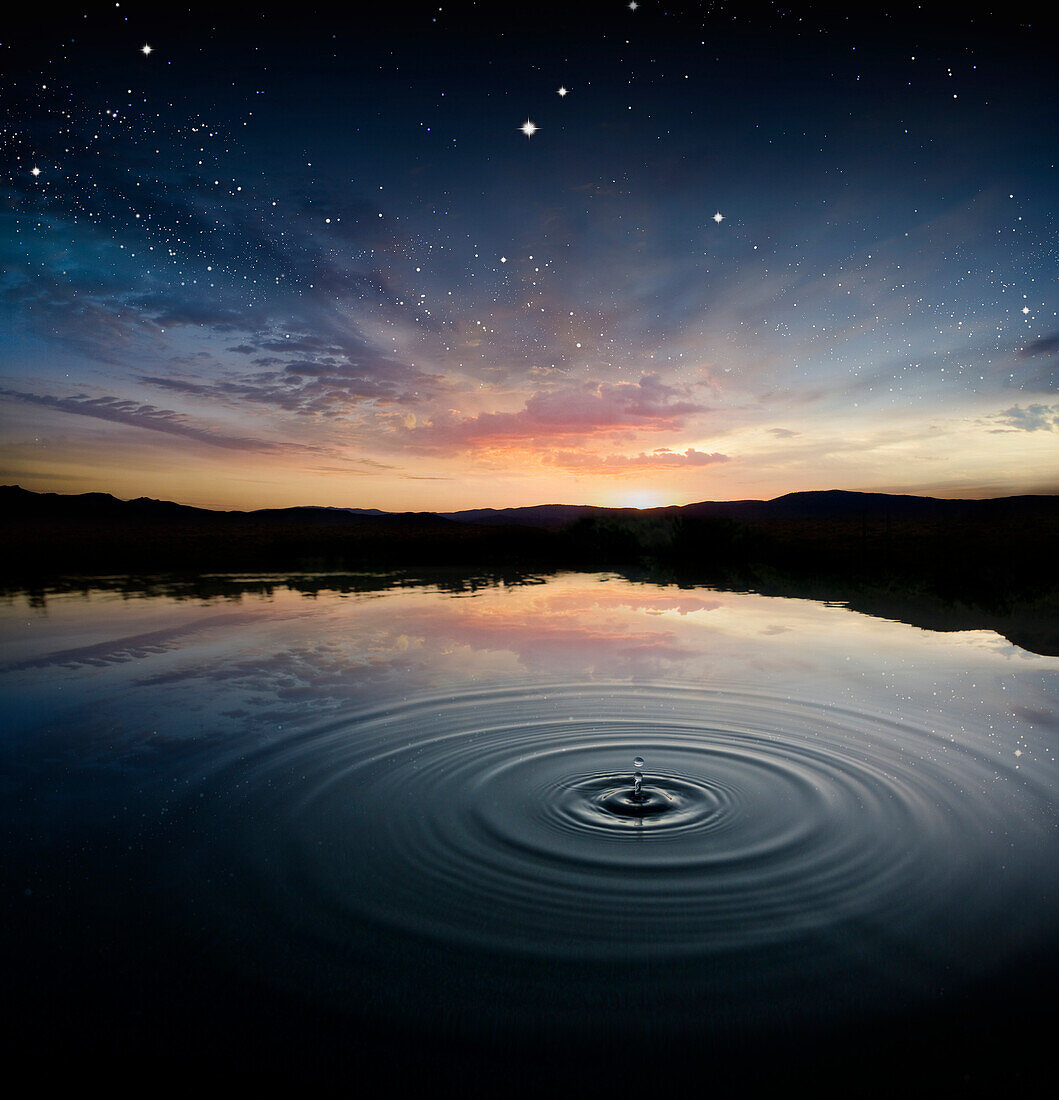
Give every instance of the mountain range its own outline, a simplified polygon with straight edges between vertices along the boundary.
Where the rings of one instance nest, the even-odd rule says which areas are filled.
[[[1059,516],[1059,495],[1027,495],[982,499],[954,499],[835,490],[795,492],[768,500],[710,501],[646,509],[557,504],[504,508],[469,509],[449,512],[391,512],[378,509],[308,506],[241,511],[207,509],[144,497],[125,501],[105,493],[68,494],[38,493],[12,485],[0,487],[0,521],[121,521],[215,525],[238,523],[311,526],[375,526],[395,529],[443,528],[451,523],[479,526],[512,526],[561,529],[581,520],[624,517],[648,520],[679,517],[742,520],[854,520],[868,517],[893,520],[996,520],[1017,515]]]

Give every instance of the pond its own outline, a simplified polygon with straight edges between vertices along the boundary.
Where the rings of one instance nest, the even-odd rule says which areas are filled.
[[[107,584],[9,597],[0,611],[7,984],[18,1018],[11,1040],[22,1053],[81,1067],[312,1082],[454,1073],[515,1089],[553,1079],[670,1088],[681,1076],[745,1082],[856,1071],[900,1080],[910,1051],[927,1058],[939,1083],[1014,1077],[1038,1060],[1036,999],[1055,983],[1058,934],[1059,658],[1033,654],[988,631],[936,633],[813,601],[633,581],[616,575],[559,574],[502,582],[445,577],[219,578],[204,586]]]

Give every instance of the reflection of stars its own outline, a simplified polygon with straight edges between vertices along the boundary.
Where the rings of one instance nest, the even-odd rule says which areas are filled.
[[[1023,754],[1021,749],[1016,749],[1014,753],[1015,757],[1021,757]]]
[[[720,225],[720,222],[724,220],[724,217],[718,210],[713,217],[714,222]]]
[[[565,86],[560,86],[557,90],[557,94],[561,97],[565,97],[568,93],[568,89],[565,88]]]
[[[146,56],[150,55],[153,49],[149,44],[145,44],[141,49],[141,52]]]
[[[539,129],[534,122],[529,119],[527,119],[519,129],[529,138]]]

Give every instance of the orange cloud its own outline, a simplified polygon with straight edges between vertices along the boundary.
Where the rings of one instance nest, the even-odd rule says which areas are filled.
[[[584,440],[647,431],[677,431],[693,417],[708,410],[651,374],[645,374],[636,382],[588,382],[582,385],[570,385],[534,392],[518,412],[487,412],[465,417],[453,412],[435,415],[431,422],[408,430],[407,442],[426,451],[481,450],[514,443],[563,444],[570,446]]]
[[[702,466],[729,461],[729,456],[719,452],[709,453],[690,448],[683,453],[660,449],[648,454],[642,452],[637,455],[614,454],[603,456],[582,451],[564,450],[549,455],[543,460],[547,464],[566,469],[604,473],[624,473],[641,472],[658,469],[672,469]]]

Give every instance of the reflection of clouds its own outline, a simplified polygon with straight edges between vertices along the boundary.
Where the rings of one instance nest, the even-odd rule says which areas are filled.
[[[296,707],[301,713],[330,711],[362,698],[366,689],[378,687],[410,670],[407,639],[395,638],[390,647],[380,646],[376,638],[368,650],[335,642],[325,642],[263,654],[168,670],[145,677],[138,682],[141,687],[154,689],[184,687],[193,681],[201,687],[212,686],[237,695],[241,707],[252,707],[255,714],[272,706]]]
[[[598,609],[622,609],[656,615],[675,610],[681,616],[700,611],[713,611],[725,605],[721,599],[703,599],[690,594],[666,595],[660,592],[639,589],[610,591],[587,588],[547,595],[544,599],[549,610],[571,612],[588,612]]]
[[[27,652],[20,632],[1,671],[20,670],[7,713],[9,723],[37,729],[41,714],[63,713],[63,731],[76,731],[76,753],[97,752],[104,761],[140,748],[205,738],[262,739],[287,736],[305,725],[348,718],[423,694],[455,698],[470,690],[516,684],[616,681],[785,687],[846,702],[879,691],[886,707],[894,706],[890,676],[928,676],[932,690],[943,675],[957,684],[985,661],[1007,672],[1015,661],[1042,662],[987,632],[932,634],[814,602],[633,583],[619,578],[562,575],[539,585],[487,589],[458,596],[424,586],[360,595],[321,591],[311,600],[286,588],[231,611],[225,606],[200,607],[161,598],[120,603],[56,603],[50,615],[50,637],[36,638],[38,653]],[[1001,719],[1050,735],[1056,727],[1047,706],[1024,699]],[[947,714],[959,704],[957,692],[943,703]],[[919,673],[909,663],[910,655],[922,664]]]
[[[578,622],[571,610],[552,610],[540,605],[527,609],[511,610],[500,607],[466,607],[458,617],[424,611],[406,621],[406,629],[422,635],[428,644],[454,643],[474,651],[500,650],[512,653],[525,669],[564,676],[601,675],[623,678],[651,671],[698,656],[699,650],[682,642],[673,631],[638,629],[626,620]]]
[[[421,593],[395,593],[382,600],[335,605],[326,615],[287,622],[282,648],[263,648],[261,655],[231,652],[150,673],[137,681],[140,688],[184,693],[192,684],[202,696],[225,695],[224,713],[230,717],[289,718],[292,710],[299,715],[324,715],[409,690],[483,680],[520,678],[529,672],[561,677],[602,676],[618,679],[663,673],[701,654],[701,647],[687,644],[672,630],[646,628],[645,617],[671,612],[682,616],[720,606],[720,602],[691,596],[633,591],[593,592],[590,586],[511,599],[496,591],[460,601]]]
[[[255,617],[251,612],[209,617],[181,625],[98,642],[83,646],[53,651],[11,662],[0,666],[3,671],[15,671],[58,666],[69,668],[88,666],[100,667],[126,663],[180,649],[189,637],[220,625],[229,626],[247,623]]]

